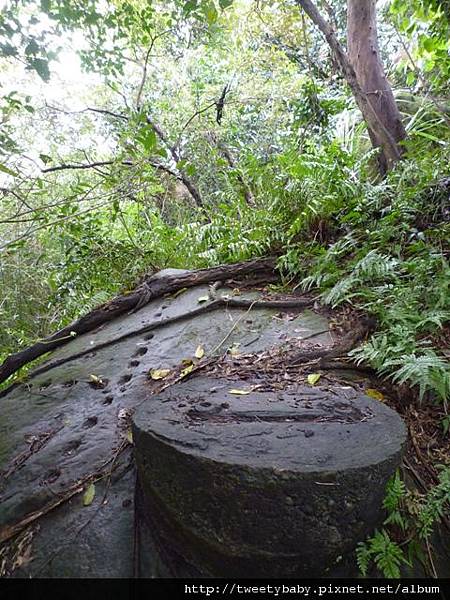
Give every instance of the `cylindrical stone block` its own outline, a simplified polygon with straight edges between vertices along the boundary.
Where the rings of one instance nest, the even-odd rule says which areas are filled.
[[[335,387],[326,390],[302,385],[282,392],[264,392],[246,382],[201,377],[180,383],[149,399],[134,414],[133,432],[139,477],[144,499],[143,510],[149,512],[165,543],[205,576],[246,577],[305,577],[352,573],[340,567],[354,549],[383,519],[382,502],[387,481],[399,464],[406,439],[406,429],[398,414],[381,403],[350,388]]]

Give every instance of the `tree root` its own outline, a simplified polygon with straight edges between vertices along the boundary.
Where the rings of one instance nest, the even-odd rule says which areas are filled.
[[[30,379],[61,365],[100,350],[129,338],[146,333],[153,330],[182,321],[195,318],[200,315],[205,314],[223,307],[234,308],[245,308],[249,310],[252,308],[269,308],[284,309],[288,308],[295,309],[304,308],[312,305],[314,298],[303,298],[284,300],[261,300],[257,301],[253,300],[233,298],[224,296],[220,297],[214,296],[214,300],[207,304],[188,312],[161,320],[153,322],[128,332],[108,341],[93,345],[86,349],[70,356],[48,363],[33,371],[29,377]]]
[[[160,276],[156,274],[147,278],[134,290],[127,294],[117,296],[109,302],[99,307],[45,339],[23,350],[8,356],[0,366],[0,384],[25,365],[67,343],[76,336],[92,331],[101,325],[129,312],[138,310],[154,299],[177,291],[186,288],[214,281],[224,281],[231,278],[253,275],[272,274],[275,269],[276,261],[274,257],[244,262],[232,265],[224,265],[208,269],[202,269],[179,274]]]
[[[331,348],[324,348],[305,350],[294,354],[290,359],[290,365],[297,366],[315,360],[319,360],[319,369],[322,362],[325,364],[332,359],[343,357],[361,341],[367,337],[375,328],[376,324],[374,319],[368,317],[362,319],[350,333],[346,335],[342,341]]]

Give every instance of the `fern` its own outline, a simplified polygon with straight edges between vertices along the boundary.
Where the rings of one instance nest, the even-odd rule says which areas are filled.
[[[388,511],[388,516],[384,523],[389,524],[397,525],[404,529],[406,528],[406,523],[401,512],[402,501],[404,500],[406,493],[406,487],[400,476],[398,469],[394,476],[389,481],[386,487],[386,495],[383,502],[383,507]]]
[[[426,392],[430,390],[435,390],[444,401],[450,394],[450,365],[444,358],[437,356],[433,351],[429,350],[420,356],[414,354],[403,356],[399,359],[388,361],[383,368],[384,371],[393,367],[400,367],[392,376],[393,381],[397,383],[402,384],[406,382],[413,386],[418,386],[419,390],[419,398],[422,400]]]
[[[380,279],[396,273],[399,264],[398,260],[390,256],[381,254],[376,250],[370,250],[354,267],[353,272],[357,279],[361,281]]]
[[[363,575],[367,575],[368,567],[372,560],[385,577],[390,578],[399,578],[401,575],[400,568],[402,564],[406,564],[407,561],[402,550],[397,543],[391,540],[386,530],[382,529],[381,531],[376,531],[374,535],[365,542],[359,544],[356,551],[357,563]]]
[[[435,523],[440,521],[444,515],[450,511],[450,467],[442,467],[439,478],[439,482],[431,491],[428,495],[424,504],[418,516],[419,528],[420,537],[424,539],[430,537]]]

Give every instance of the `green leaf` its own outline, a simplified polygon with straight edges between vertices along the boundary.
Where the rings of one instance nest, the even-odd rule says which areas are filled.
[[[2,172],[6,174],[14,177],[18,176],[18,173],[13,171],[4,165],[2,164],[0,164],[0,172]]]
[[[151,152],[155,148],[157,144],[157,137],[155,132],[152,127],[148,126],[144,126],[140,131],[137,139],[144,147],[147,152]]]
[[[83,496],[83,506],[87,506],[91,505],[94,499],[95,495],[95,485],[96,484],[92,483],[87,487]]]
[[[28,61],[27,69],[31,70],[35,70],[44,82],[48,82],[50,78],[50,72],[47,60],[40,58],[34,58]]]
[[[319,380],[321,376],[319,373],[315,373],[313,374],[309,374],[307,377],[307,382],[311,385],[315,385]]]
[[[28,56],[32,55],[36,55],[40,50],[40,48],[38,44],[37,44],[35,40],[31,40],[27,45],[24,50],[25,54]]]
[[[202,6],[202,11],[205,17],[208,24],[208,25],[212,25],[216,22],[218,17],[218,13],[216,8],[213,2],[208,2],[207,4]]]
[[[52,159],[51,157],[45,154],[39,154],[39,157],[41,161],[45,164],[48,164]]]
[[[183,6],[183,12],[185,16],[188,16],[198,8],[198,0],[188,0]]]

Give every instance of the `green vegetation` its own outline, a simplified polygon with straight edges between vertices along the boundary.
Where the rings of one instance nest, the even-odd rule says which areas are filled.
[[[347,305],[376,318],[376,332],[350,354],[357,363],[368,365],[397,385],[408,384],[422,403],[441,403],[446,417],[438,425],[448,436],[450,387],[449,344],[450,302],[450,129],[448,3],[434,0],[384,2],[378,13],[379,46],[407,135],[398,143],[402,156],[383,177],[353,90],[319,31],[297,1],[204,0],[136,1],[21,0],[8,2],[0,15],[0,172],[0,359],[49,334],[121,291],[130,289],[145,272],[170,266],[193,268],[275,254],[286,284],[305,290],[315,290],[329,307]],[[420,500],[418,512],[408,512],[409,495],[397,476],[388,491],[386,528],[396,527],[425,541],[449,499],[448,466],[436,487]],[[385,528],[360,547],[357,560],[364,573],[373,559],[386,576],[398,576],[400,566],[410,559]],[[342,42],[346,34],[346,2],[316,2]]]
[[[416,557],[426,563],[423,547],[428,547],[435,523],[440,522],[446,513],[450,497],[450,468],[440,465],[439,483],[432,488],[428,494],[422,495],[408,491],[398,472],[391,479],[387,487],[384,505],[388,515],[384,522],[385,528],[376,532],[367,542],[359,544],[356,552],[358,565],[363,575],[367,575],[369,567],[373,561],[385,577],[397,578],[401,576],[400,566],[405,565],[412,567],[412,562]],[[392,540],[387,528],[397,529],[397,536],[403,538],[402,544]]]

